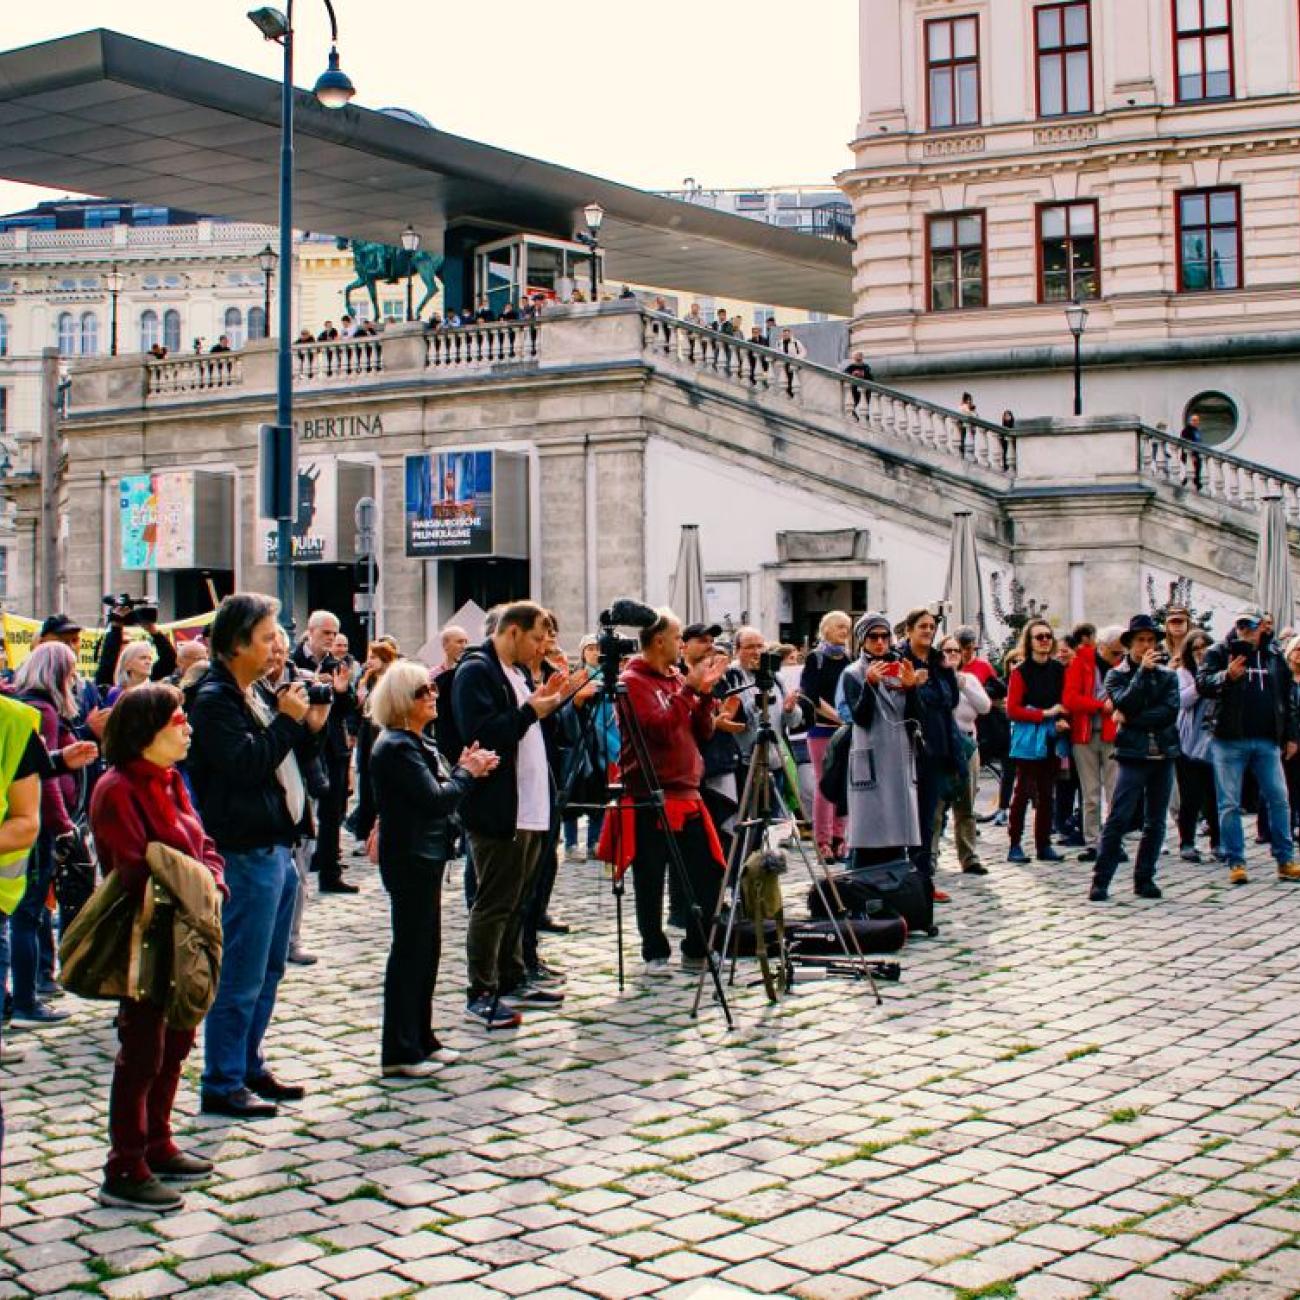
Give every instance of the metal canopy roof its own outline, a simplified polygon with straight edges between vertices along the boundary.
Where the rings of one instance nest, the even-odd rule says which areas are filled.
[[[601,234],[611,279],[842,315],[852,313],[850,246],[649,193],[354,106],[331,112],[301,89],[296,98],[295,224],[300,228],[399,244],[400,231],[410,222],[432,243],[431,230],[456,221],[482,223],[571,237],[584,204],[598,201],[607,212]],[[9,179],[273,224],[278,220],[279,82],[101,28],[0,54],[0,174]]]

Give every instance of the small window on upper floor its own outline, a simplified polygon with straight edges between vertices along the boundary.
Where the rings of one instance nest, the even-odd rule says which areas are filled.
[[[1093,107],[1091,77],[1090,24],[1090,6],[1087,0],[1039,5],[1034,14],[1037,63],[1038,116],[1049,117],[1092,112]]]
[[[982,211],[930,215],[927,222],[929,309],[934,312],[986,306],[985,216]]]
[[[925,45],[927,68],[928,125],[930,129],[975,125],[980,122],[979,49],[979,19],[974,15],[926,21],[925,26]]]
[[[1234,91],[1231,0],[1173,0],[1176,83],[1176,101],[1182,103],[1233,97]]]

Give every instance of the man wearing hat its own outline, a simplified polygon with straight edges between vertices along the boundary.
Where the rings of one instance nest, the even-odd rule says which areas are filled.
[[[1255,607],[1246,607],[1235,613],[1231,636],[1207,649],[1197,676],[1198,693],[1219,703],[1214,716],[1210,756],[1214,766],[1223,856],[1229,865],[1229,881],[1235,885],[1247,883],[1241,809],[1243,777],[1248,770],[1254,774],[1262,803],[1267,805],[1271,846],[1280,881],[1300,881],[1300,862],[1296,862],[1282,758],[1294,756],[1300,746],[1300,718],[1290,686],[1291,675],[1282,655],[1264,634],[1265,612]]]
[[[1157,899],[1163,896],[1154,879],[1163,843],[1176,759],[1179,750],[1177,728],[1180,700],[1177,675],[1161,663],[1160,628],[1148,614],[1134,616],[1119,639],[1126,651],[1125,658],[1107,674],[1104,689],[1119,728],[1115,744],[1115,757],[1119,770],[1112,803],[1103,829],[1089,898],[1093,902],[1106,902],[1110,883],[1120,860],[1123,834],[1143,807],[1142,831],[1134,869],[1134,891],[1139,897]]]

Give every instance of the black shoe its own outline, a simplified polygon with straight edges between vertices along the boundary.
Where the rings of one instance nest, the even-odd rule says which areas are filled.
[[[361,891],[358,886],[345,882],[340,877],[328,878],[322,877],[319,886],[319,893],[324,894],[357,894]]]
[[[678,929],[686,929],[690,923],[689,917],[684,916],[674,911],[670,911],[667,920],[667,926]]]
[[[248,1088],[241,1088],[231,1093],[225,1094],[205,1092],[201,1094],[200,1109],[203,1113],[242,1119],[270,1118],[278,1115],[278,1108],[272,1102],[259,1100]]]
[[[305,1088],[301,1085],[281,1083],[270,1071],[247,1079],[247,1089],[269,1102],[300,1101],[306,1096]]]
[[[201,1179],[211,1174],[214,1169],[213,1161],[183,1152],[179,1152],[165,1161],[149,1161],[150,1170],[157,1178],[174,1181]]]
[[[106,1206],[133,1209],[149,1209],[165,1213],[182,1209],[184,1202],[180,1194],[173,1189],[165,1186],[155,1175],[139,1181],[120,1176],[105,1179],[98,1193],[99,1204]]]
[[[563,989],[550,986],[545,987],[529,983],[525,983],[517,988],[501,995],[501,1002],[508,1007],[524,1006],[529,1007],[557,1007],[563,1004],[565,997]]]
[[[1098,850],[1093,847],[1089,847],[1079,854],[1077,861],[1084,863],[1095,863],[1098,858]]]
[[[1130,860],[1129,855],[1121,846],[1117,861],[1121,864],[1127,864]]]
[[[1134,888],[1134,892],[1136,896],[1148,899],[1160,899],[1163,897],[1162,890],[1152,881],[1136,884]]]
[[[542,918],[537,927],[540,932],[562,935],[569,935],[571,926],[555,919],[548,914]]]
[[[1063,847],[1071,848],[1075,847],[1082,848],[1086,846],[1086,841],[1080,833],[1076,832],[1070,832],[1061,835],[1058,839],[1058,843]]]
[[[1108,901],[1109,897],[1107,889],[1097,885],[1093,885],[1089,894],[1089,901],[1096,903]]]
[[[38,983],[37,992],[37,1000],[46,1001],[59,999],[65,996],[65,991],[57,982],[50,980],[43,980]]]
[[[1041,862],[1061,862],[1066,860],[1064,855],[1050,846],[1036,855],[1037,860]]]
[[[962,873],[977,876],[987,876],[989,873],[987,868],[980,863],[976,862],[962,867]]]

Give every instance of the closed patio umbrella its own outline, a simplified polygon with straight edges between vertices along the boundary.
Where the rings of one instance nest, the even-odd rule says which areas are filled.
[[[698,525],[686,524],[682,526],[677,563],[670,583],[670,606],[683,625],[707,621],[704,580]]]
[[[949,563],[944,595],[945,603],[949,613],[949,632],[961,625],[970,625],[978,630],[981,645],[985,639],[984,597],[976,547],[974,519],[970,511],[954,511],[951,535]]]
[[[1264,500],[1258,544],[1254,582],[1254,598],[1259,607],[1273,616],[1275,628],[1279,633],[1293,623],[1294,604],[1288,535],[1283,502],[1279,497],[1269,497]]]

